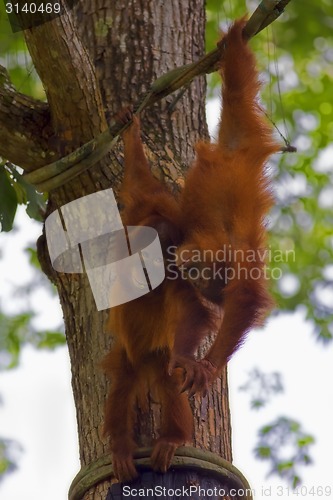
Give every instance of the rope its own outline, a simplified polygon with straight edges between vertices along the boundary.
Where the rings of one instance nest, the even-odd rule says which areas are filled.
[[[240,471],[231,463],[215,454],[208,451],[197,449],[193,447],[179,447],[176,452],[171,465],[171,469],[177,469],[181,470],[188,469],[201,471],[208,475],[214,476],[237,491],[242,491],[241,500],[253,500],[249,483]],[[87,466],[82,468],[74,479],[70,487],[68,500],[81,500],[88,491],[102,481],[110,480],[113,476],[113,469],[110,455],[104,455]],[[140,469],[151,469],[150,462],[151,448],[143,448],[136,451],[134,458],[135,465]]]

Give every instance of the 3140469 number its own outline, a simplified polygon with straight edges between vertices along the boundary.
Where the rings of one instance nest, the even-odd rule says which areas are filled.
[[[61,7],[60,3],[54,3],[50,2],[46,3],[33,3],[35,2],[21,4],[17,3],[11,3],[7,2],[6,5],[6,14],[17,14],[21,13],[26,14],[44,13],[49,14],[61,14]]]

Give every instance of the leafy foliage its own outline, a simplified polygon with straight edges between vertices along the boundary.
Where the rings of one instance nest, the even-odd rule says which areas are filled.
[[[270,424],[266,425],[259,430],[259,441],[255,451],[256,457],[270,463],[271,468],[268,475],[276,474],[281,478],[287,480],[291,487],[296,488],[301,482],[300,468],[311,463],[309,449],[314,443],[314,438],[303,431],[299,423],[287,417],[282,416]]]
[[[297,154],[279,156],[270,166],[275,191],[276,205],[270,216],[270,252],[271,284],[279,310],[294,311],[299,308],[305,309],[307,318],[313,323],[313,330],[318,340],[328,343],[333,337],[333,239],[332,235],[333,215],[333,137],[331,86],[333,71],[333,38],[332,34],[333,14],[329,0],[322,0],[314,3],[290,2],[281,18],[273,23],[272,27],[259,34],[251,41],[265,76],[266,83],[263,94],[268,114],[277,126],[298,149]],[[222,12],[219,0],[207,0],[207,48],[212,49],[216,42],[217,16],[223,19],[222,27],[247,11],[251,12],[258,2],[224,2]],[[212,76],[211,85],[215,82]]]
[[[22,32],[16,33],[12,33],[11,27],[5,9],[5,2],[0,2],[0,64],[4,65],[8,71],[11,80],[13,84],[18,91],[40,100],[45,100],[45,93],[37,74],[34,68],[29,54],[27,50],[25,40]],[[28,216],[37,220],[41,220],[43,212],[45,208],[45,197],[35,191],[33,187],[26,182],[17,168],[0,157],[0,225],[1,231],[10,231],[12,227],[18,204],[26,204]]]
[[[0,438],[0,482],[4,477],[6,473],[13,472],[17,467],[16,463],[17,459],[18,452],[20,451],[20,447],[16,442],[12,440],[4,439]]]
[[[32,309],[29,299],[33,294],[41,289],[47,289],[51,295],[55,293],[55,288],[41,272],[36,249],[28,247],[26,251],[29,257],[29,261],[32,267],[35,271],[30,280],[13,290],[13,296],[7,297],[7,300],[15,300],[15,298],[23,298],[24,305],[24,309],[14,315],[9,314],[0,308],[0,369],[9,369],[17,366],[22,349],[27,343],[37,348],[52,349],[65,344],[65,336],[63,331],[59,330],[52,330],[36,328],[35,321],[37,314]]]
[[[39,78],[35,70],[26,46],[25,40],[22,32],[13,33],[5,10],[5,2],[0,2],[0,64],[6,67],[10,76],[12,82],[18,91],[41,100],[45,100],[45,93]]]
[[[254,451],[256,457],[271,464],[268,476],[275,475],[288,482],[291,487],[295,488],[302,483],[302,479],[299,470],[302,466],[312,464],[309,448],[314,442],[314,438],[309,434],[303,431],[300,424],[294,420],[286,416],[279,416],[273,423],[263,426],[258,433],[258,441]],[[275,372],[271,373],[265,373],[256,368],[249,373],[249,377],[246,383],[241,386],[240,389],[249,393],[251,398],[250,403],[252,409],[259,410],[266,406],[271,400],[272,396],[283,392],[283,387],[280,374]]]
[[[36,270],[36,275],[32,277],[31,281],[14,290],[14,297],[8,300],[15,300],[15,297],[25,298],[24,302],[26,305],[24,310],[14,315],[8,314],[0,309],[0,371],[2,370],[15,368],[18,364],[22,350],[27,343],[41,349],[53,349],[66,343],[65,336],[62,331],[53,331],[35,328],[34,321],[36,317],[36,313],[31,310],[28,299],[34,291],[39,291],[41,284],[44,288],[47,282],[48,289],[54,293],[53,289],[45,276],[41,274],[36,250],[28,247],[27,252],[29,256],[30,263]],[[19,457],[20,447],[16,442],[6,439],[0,437],[0,481],[6,474],[15,470],[17,466],[17,461]]]
[[[33,186],[26,182],[22,174],[20,174],[17,168],[8,162],[0,162],[0,222],[2,231],[10,231],[13,227],[14,219],[18,205],[22,204],[26,206],[26,211],[29,217],[39,221],[43,221],[43,214],[46,208],[46,198],[35,190]]]
[[[6,368],[14,368],[17,364],[21,350],[25,343],[29,343],[39,348],[45,348],[52,349],[57,346],[65,344],[65,337],[63,332],[51,331],[40,331],[35,329],[32,324],[32,320],[35,315],[31,312],[26,312],[12,316],[4,314],[0,310],[0,370]]]
[[[250,393],[251,399],[250,404],[252,409],[261,409],[269,403],[272,396],[282,392],[283,390],[283,385],[281,379],[281,374],[276,372],[270,373],[264,373],[256,367],[249,374],[247,382],[238,389]]]
[[[4,231],[9,231],[12,229],[17,207],[17,199],[15,191],[10,180],[9,173],[0,165],[0,219],[1,229]]]

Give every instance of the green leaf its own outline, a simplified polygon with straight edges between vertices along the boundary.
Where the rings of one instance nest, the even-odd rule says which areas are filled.
[[[266,403],[265,400],[261,399],[258,399],[251,401],[251,408],[256,409],[256,410],[261,408],[265,406]]]
[[[13,454],[17,455],[17,451],[21,451],[21,448],[18,443],[12,440],[0,438],[0,482],[2,477],[5,473],[11,472],[16,469],[17,466],[14,459],[12,457]]]
[[[27,312],[13,316],[7,316],[1,313],[0,314],[0,350],[9,353],[10,359],[5,368],[13,368],[17,365],[22,345],[29,338],[30,328],[30,323],[33,316],[32,312]]]
[[[260,446],[256,448],[256,453],[259,458],[265,459],[271,456],[272,452],[271,448],[267,446]]]
[[[9,232],[12,228],[18,202],[17,198],[16,193],[11,184],[9,174],[2,165],[0,168],[0,217],[1,231]]]
[[[40,263],[38,259],[37,249],[29,247],[25,249],[25,251],[29,256],[29,261],[31,265],[35,268],[39,270],[41,269]]]
[[[66,339],[64,333],[60,332],[48,331],[42,333],[42,337],[38,343],[37,344],[37,348],[42,348],[53,349],[61,345],[62,345],[66,344]]]
[[[302,447],[304,447],[314,443],[314,439],[313,436],[307,435],[309,436],[304,436],[300,437],[297,441],[297,445],[301,448]]]
[[[304,454],[302,457],[302,459],[305,465],[308,465],[312,463],[313,462],[311,458],[308,454]]]
[[[270,433],[274,427],[273,425],[267,425],[265,426],[260,429],[260,433],[261,435],[265,435]]]
[[[284,461],[286,462],[281,462],[277,464],[277,470],[281,473],[282,473],[293,468],[295,464],[294,463],[293,461]]]
[[[290,431],[294,433],[298,433],[300,428],[300,426],[299,422],[298,422],[291,420],[289,421]]]
[[[27,208],[26,211],[30,218],[32,218],[38,221],[43,221],[43,215],[46,209],[46,201],[43,195],[37,192],[34,186],[25,181],[24,177],[16,170],[14,168],[12,172],[15,182],[14,187],[16,187],[18,193],[20,193],[19,203],[27,204]]]

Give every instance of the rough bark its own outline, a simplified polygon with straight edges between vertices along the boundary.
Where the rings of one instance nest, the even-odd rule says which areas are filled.
[[[80,0],[72,11],[48,23],[25,32],[27,44],[35,66],[45,87],[48,104],[32,103],[27,117],[25,96],[21,102],[13,99],[9,109],[0,93],[0,121],[8,140],[0,154],[29,171],[66,154],[104,130],[108,119],[124,105],[137,102],[155,78],[173,67],[194,61],[204,54],[204,0],[119,0],[112,2],[105,0]],[[106,388],[106,380],[98,365],[110,344],[110,338],[105,332],[106,312],[98,313],[85,275],[56,274],[51,270],[42,238],[39,245],[43,269],[56,282],[63,310],[72,368],[72,381],[77,417],[81,462],[86,465],[108,450],[101,436]],[[172,113],[168,110],[175,96],[171,96],[155,105],[145,113],[142,119],[148,154],[157,165],[156,175],[163,176],[171,184],[194,157],[194,145],[198,138],[207,136],[204,105],[206,88],[204,78],[197,78],[177,103]],[[225,373],[205,399],[195,401],[195,446],[208,449],[227,459],[231,460],[230,426],[227,383]],[[122,154],[120,145],[97,165],[62,188],[49,194],[49,212],[74,199],[99,190],[111,187],[117,192],[120,183],[122,168]],[[149,415],[139,413],[136,429],[139,445],[148,445],[159,430],[159,406],[151,402]],[[103,483],[91,489],[85,499],[104,499],[109,483]],[[29,155],[24,157],[25,144],[28,144]],[[16,118],[5,121],[12,112]],[[13,134],[17,126],[18,136]]]
[[[56,160],[58,156],[55,151],[51,146],[51,139],[54,134],[50,121],[50,117],[49,108],[47,104],[35,100],[16,91],[11,84],[6,70],[0,65],[0,108],[1,130],[1,153],[4,158],[10,158],[13,163],[22,167],[27,171],[39,167]]]

